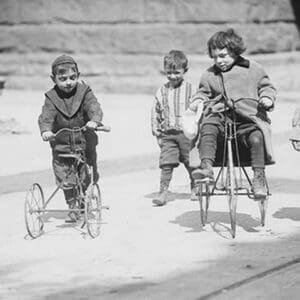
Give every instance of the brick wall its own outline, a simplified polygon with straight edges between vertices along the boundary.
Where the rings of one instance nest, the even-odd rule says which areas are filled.
[[[300,42],[292,6],[289,0],[115,0],[0,0],[0,76],[5,77],[7,88],[23,88],[46,89],[50,87],[50,64],[55,57],[63,53],[69,53],[78,60],[83,79],[91,84],[92,88],[104,92],[152,92],[163,80],[160,75],[162,56],[171,49],[180,49],[186,52],[190,60],[190,78],[197,81],[201,73],[210,62],[206,55],[206,41],[214,32],[231,26],[243,36],[247,45],[247,55],[267,53],[292,53],[292,61],[287,54],[278,60],[291,66],[300,60],[295,52],[300,48]],[[274,59],[278,59],[278,55],[271,55]]]

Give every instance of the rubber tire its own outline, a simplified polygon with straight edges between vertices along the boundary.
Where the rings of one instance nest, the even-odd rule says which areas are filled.
[[[263,199],[259,201],[258,200],[258,204],[261,216],[261,226],[265,227],[263,226],[265,226],[266,210],[267,212],[268,199],[266,198],[267,199]]]
[[[227,179],[226,181],[227,187],[226,189],[229,209],[231,228],[231,232],[232,238],[235,238],[236,234],[236,216],[237,202],[237,198],[236,183],[234,173],[234,167],[233,160],[232,147],[230,141],[228,141],[228,151],[227,172]]]
[[[198,187],[198,191],[197,191],[200,209],[200,217],[201,223],[203,227],[207,224],[208,212],[210,197],[209,184],[207,183],[200,183]],[[205,194],[204,196],[203,190],[205,186]]]
[[[42,188],[38,183],[34,183],[27,192],[24,205],[24,209],[25,223],[27,231],[30,237],[34,239],[38,237],[43,233],[43,229],[44,225],[43,218],[44,212],[39,212],[40,209],[44,209],[45,202],[44,198],[44,194]],[[37,226],[34,225],[37,223]]]
[[[92,183],[94,184],[91,184],[87,191],[87,193],[85,201],[85,221],[87,228],[88,233],[92,238],[96,238],[100,234],[100,230],[102,218],[102,202],[100,190],[99,185],[96,183]]]

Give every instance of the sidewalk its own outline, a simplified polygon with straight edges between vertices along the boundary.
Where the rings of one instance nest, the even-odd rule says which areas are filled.
[[[104,204],[110,207],[110,211],[104,211],[101,235],[93,241],[87,237],[85,228],[64,223],[65,215],[61,213],[45,213],[45,234],[37,240],[28,240],[25,230],[23,212],[24,191],[8,193],[0,196],[0,209],[3,213],[0,220],[0,256],[6,258],[0,262],[0,298],[11,299],[131,299],[268,299],[299,299],[299,223],[300,219],[299,196],[300,169],[294,166],[300,165],[300,154],[292,149],[287,136],[293,112],[297,104],[297,95],[279,96],[276,110],[272,113],[275,151],[277,163],[268,170],[268,179],[272,193],[267,212],[267,224],[263,229],[260,225],[258,205],[246,197],[239,197],[237,213],[237,237],[233,240],[230,235],[230,224],[227,201],[213,198],[210,204],[208,224],[203,228],[199,219],[199,204],[190,200],[188,176],[183,166],[176,171],[172,180],[172,198],[166,207],[152,207],[151,199],[157,190],[158,169],[149,170],[149,161],[157,162],[158,148],[150,132],[150,109],[152,98],[146,95],[137,96],[101,95],[106,123],[112,127],[112,133],[101,135],[100,161],[104,175],[115,175],[102,177],[101,188]],[[29,130],[29,135],[1,135],[1,166],[0,189],[8,183],[24,183],[24,176],[34,174],[39,181],[47,171],[50,175],[50,158],[48,145],[40,140],[36,123],[42,100],[37,93],[7,91],[0,99],[1,118],[14,117],[19,123],[19,130]],[[52,208],[65,208],[61,193],[54,201]],[[292,261],[298,261],[292,267],[280,269],[265,276],[260,275],[283,265],[288,265]],[[52,194],[54,183],[52,178],[50,187],[42,185],[46,196]],[[139,171],[125,173],[129,169]],[[16,175],[20,170],[27,173]],[[17,114],[12,112],[18,107]]]
[[[1,115],[0,120],[4,120],[8,123],[17,123],[14,127],[15,132],[22,134],[1,134],[1,140],[0,155],[1,165],[0,176],[10,175],[20,173],[47,169],[51,169],[51,157],[49,144],[41,140],[37,123],[38,115],[40,114],[44,99],[43,94],[35,91],[14,91],[6,90],[0,98],[0,107]],[[111,133],[99,133],[98,160],[103,161],[110,161],[127,157],[146,155],[150,153],[158,153],[159,149],[154,138],[152,137],[150,123],[150,114],[153,96],[145,95],[102,95],[96,94],[102,106],[104,113],[104,124],[111,127]],[[8,121],[13,118],[15,121]]]
[[[155,140],[151,133],[150,120],[150,114],[153,97],[150,95],[106,95],[96,94],[102,106],[104,113],[104,124],[112,127],[111,133],[101,133],[98,149],[98,161],[108,166],[110,162],[126,160],[128,166],[135,163],[135,157],[140,168],[144,167],[142,157],[149,159],[157,158],[159,150]],[[20,91],[4,90],[3,94],[0,98],[1,121],[12,124],[17,134],[13,134],[9,133],[3,134],[3,125],[1,136],[0,159],[1,167],[0,176],[5,176],[22,173],[51,169],[51,157],[49,144],[41,140],[37,123],[37,119],[44,101],[44,97],[42,93],[35,91]],[[294,110],[297,105],[298,94],[294,93],[279,95],[275,110],[270,115],[272,122],[274,140],[274,144],[279,143],[288,142],[288,132],[291,128],[291,120]],[[150,163],[145,161],[145,166]]]
[[[0,257],[5,258],[0,261],[0,298],[11,300],[70,299],[103,299],[107,300],[170,299],[182,300],[193,299],[263,299],[268,300],[299,299],[299,263],[292,268],[285,268],[262,277],[259,275],[299,258],[300,237],[299,226],[300,217],[299,198],[300,169],[293,166],[300,164],[300,155],[288,145],[278,148],[278,163],[272,169],[270,180],[272,195],[268,206],[266,227],[260,227],[258,204],[246,197],[239,197],[237,212],[237,237],[233,240],[230,235],[230,222],[226,198],[212,197],[208,215],[208,224],[203,228],[200,223],[199,210],[199,203],[190,200],[188,177],[183,167],[175,171],[172,183],[172,198],[166,207],[154,207],[150,201],[156,193],[159,170],[146,170],[101,178],[101,189],[104,205],[108,205],[111,209],[103,211],[103,219],[100,236],[93,240],[86,236],[86,228],[63,223],[66,215],[62,213],[49,212],[44,215],[44,234],[36,240],[29,240],[24,224],[23,202],[25,197],[25,191],[0,195],[0,209],[2,213],[0,221]],[[51,202],[51,208],[65,209],[62,193]],[[53,187],[42,188],[47,198],[54,189]],[[289,157],[289,163],[285,164],[285,157]],[[213,294],[220,297],[205,297]]]

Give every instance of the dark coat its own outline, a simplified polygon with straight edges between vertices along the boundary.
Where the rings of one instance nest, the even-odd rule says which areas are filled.
[[[90,120],[95,122],[101,124],[103,113],[100,105],[89,86],[83,83],[78,83],[76,88],[72,94],[67,97],[55,86],[45,94],[45,102],[42,108],[42,112],[38,120],[41,134],[45,131],[51,131],[55,133],[62,128],[67,128],[82,127]],[[95,132],[87,130],[84,135],[75,135],[75,143],[70,143],[71,139],[70,133],[64,132],[66,133],[59,134],[55,140],[50,142],[50,144],[53,150],[59,152],[71,152],[73,146],[77,147],[81,147],[85,150],[94,150],[98,142],[97,136]],[[70,102],[70,105],[66,105],[66,101]]]
[[[268,118],[267,113],[262,107],[258,105],[258,101],[263,97],[271,99],[274,107],[276,96],[276,91],[269,78],[262,66],[255,62],[239,57],[232,69],[226,72],[220,72],[218,68],[214,65],[204,72],[200,82],[198,91],[194,99],[200,99],[204,101],[204,110],[202,124],[208,123],[212,123],[211,112],[224,112],[224,102],[225,100],[230,108],[234,107],[236,112],[242,116],[254,122],[259,127],[263,134],[264,138],[266,154],[266,163],[273,163],[274,161],[271,137],[270,119]],[[247,100],[247,98],[256,99],[256,101]],[[240,101],[240,99],[246,99],[245,101]]]

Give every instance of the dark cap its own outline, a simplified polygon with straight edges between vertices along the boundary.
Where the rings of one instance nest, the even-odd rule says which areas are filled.
[[[76,67],[77,69],[77,64],[74,59],[70,56],[63,54],[65,55],[62,55],[56,58],[52,64],[52,73],[54,73],[54,69],[59,65],[64,64],[74,64]]]

